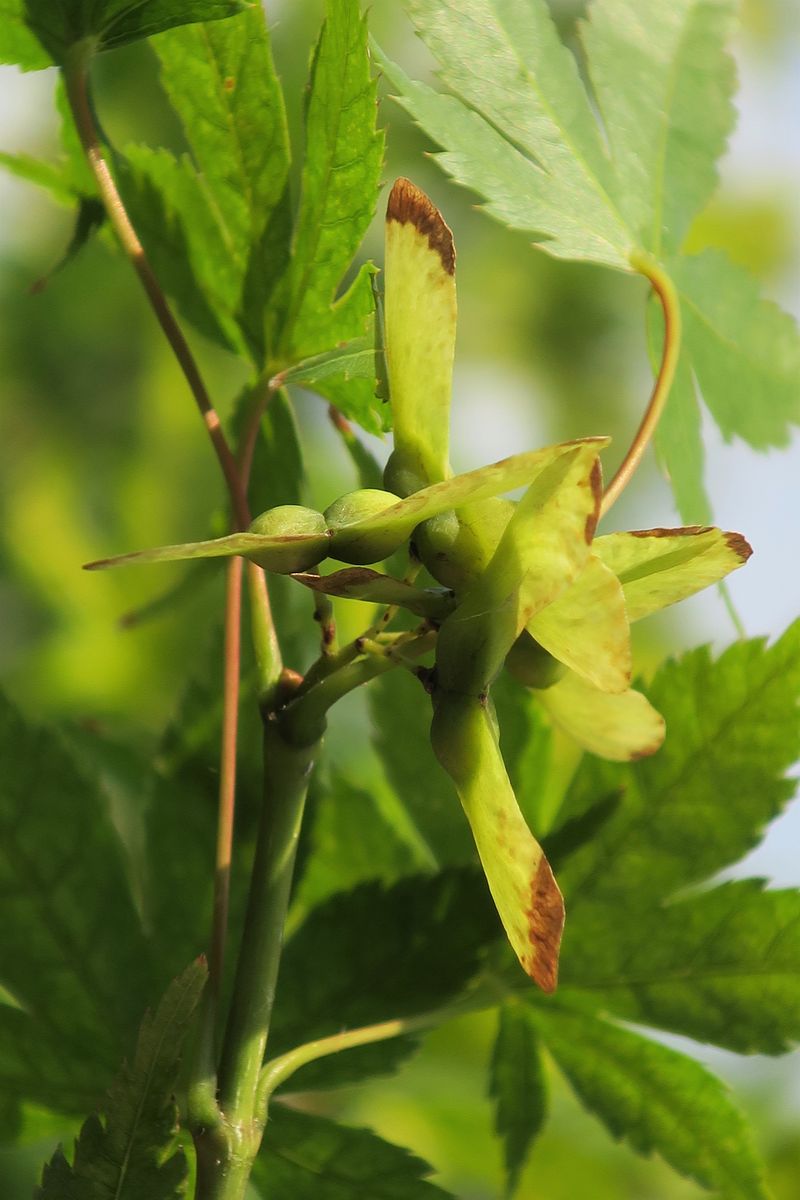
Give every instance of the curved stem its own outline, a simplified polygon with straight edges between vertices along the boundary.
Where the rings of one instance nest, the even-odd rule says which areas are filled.
[[[85,155],[107,215],[123,249],[141,282],[157,319],[179,363],[205,424],[224,475],[236,518],[242,528],[246,528],[250,520],[245,493],[240,481],[237,465],[190,348],[160,286],[129,217],[102,152],[89,98],[86,66],[82,56],[69,64],[64,73],[67,96]]]
[[[605,491],[601,506],[601,516],[608,511],[625,488],[637,469],[661,417],[674,379],[680,352],[681,334],[681,320],[679,298],[671,279],[653,260],[635,255],[631,260],[632,266],[649,280],[662,308],[664,320],[664,340],[661,362],[648,405],[639,427],[623,461]]]
[[[269,1099],[274,1091],[304,1065],[324,1057],[350,1049],[390,1039],[431,1029],[452,1017],[463,1015],[463,1010],[440,1010],[414,1017],[393,1019],[367,1026],[346,1030],[331,1036],[310,1041],[275,1058],[264,1066],[259,1080],[258,1095],[258,1110],[261,1120],[266,1120]]]

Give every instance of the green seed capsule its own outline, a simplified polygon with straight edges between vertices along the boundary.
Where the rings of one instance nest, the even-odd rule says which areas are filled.
[[[505,662],[511,674],[526,686],[541,690],[551,687],[563,677],[566,667],[541,646],[527,631],[523,631],[508,653]]]
[[[350,564],[361,565],[379,562],[388,557],[406,541],[410,532],[406,520],[402,524],[388,523],[383,529],[378,521],[373,529],[349,529],[368,518],[379,517],[381,513],[399,503],[397,495],[378,489],[359,489],[341,496],[325,510],[324,516],[332,535],[329,551],[331,557]]]
[[[316,510],[302,506],[289,504],[278,506],[263,513],[254,519],[250,526],[250,532],[268,537],[291,540],[278,540],[272,545],[265,544],[263,549],[248,556],[265,569],[276,573],[285,574],[304,571],[328,556],[330,539],[325,517]]]
[[[450,510],[424,522],[415,530],[414,541],[418,555],[431,575],[443,585],[459,592],[479,577],[491,558],[514,511],[514,503],[498,498],[490,498],[467,506],[457,512]]]

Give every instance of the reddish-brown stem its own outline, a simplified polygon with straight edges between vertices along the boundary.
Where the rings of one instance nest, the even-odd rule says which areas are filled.
[[[215,1002],[219,997],[223,970],[229,901],[235,803],[241,643],[241,612],[243,561],[239,556],[229,560],[227,570],[225,620],[223,706],[220,758],[220,772],[212,933],[209,957],[209,979]]]
[[[123,249],[144,288],[156,317],[175,355],[201,414],[224,475],[236,519],[241,528],[246,528],[250,520],[245,492],[240,480],[236,462],[189,346],[162,290],[127,213],[100,146],[90,103],[86,67],[81,60],[65,70],[66,91],[81,142],[107,215]]]
[[[637,469],[662,415],[674,378],[680,353],[681,335],[681,319],[679,298],[671,279],[656,263],[648,258],[636,256],[632,258],[632,266],[649,280],[662,308],[664,323],[664,337],[662,359],[649,401],[640,425],[620,466],[605,490],[601,507],[604,516],[625,488]]]

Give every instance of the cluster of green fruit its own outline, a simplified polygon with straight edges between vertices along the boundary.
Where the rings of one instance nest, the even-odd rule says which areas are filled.
[[[657,751],[664,737],[664,720],[631,684],[630,623],[718,581],[746,560],[751,550],[742,536],[707,528],[655,529],[595,537],[603,493],[599,454],[609,439],[587,438],[517,455],[454,477],[448,461],[450,392],[456,318],[453,244],[449,230],[428,198],[405,179],[393,187],[387,212],[385,350],[394,428],[394,448],[383,479],[388,490],[363,489],[341,496],[322,513],[297,505],[278,506],[257,517],[248,531],[215,540],[153,549],[91,565],[243,555],[269,571],[289,575],[318,592],[404,606],[438,625],[435,666],[429,684],[434,708],[431,736],[434,751],[456,786],[504,929],[525,971],[546,991],[556,987],[558,952],[564,915],[562,898],[543,851],[522,816],[502,759],[489,689],[503,665],[538,694],[552,721],[585,749],[611,759],[632,759]],[[384,562],[407,542],[439,587],[420,588],[366,567]],[[330,557],[353,566],[327,575],[303,574]],[[523,485],[527,490],[517,504],[500,497]]]

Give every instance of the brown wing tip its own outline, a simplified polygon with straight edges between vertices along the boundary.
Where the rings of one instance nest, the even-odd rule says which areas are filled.
[[[527,913],[529,938],[532,952],[521,962],[523,967],[537,985],[546,993],[555,992],[558,980],[558,957],[565,916],[564,902],[551,868],[544,855],[538,865],[531,882],[530,905]]]
[[[400,224],[411,223],[428,241],[429,247],[439,255],[443,267],[447,274],[453,275],[455,270],[455,250],[451,231],[443,219],[439,211],[426,194],[408,179],[401,176],[394,184],[389,195],[386,218],[387,222],[396,221]]]
[[[746,562],[753,553],[752,548],[743,535],[735,532],[726,532],[724,536],[726,544],[730,549],[742,563]]]
[[[584,533],[587,544],[591,545],[595,534],[600,515],[601,504],[603,493],[602,470],[599,458],[596,458],[593,464],[589,482],[594,502],[593,510],[587,515]]]

